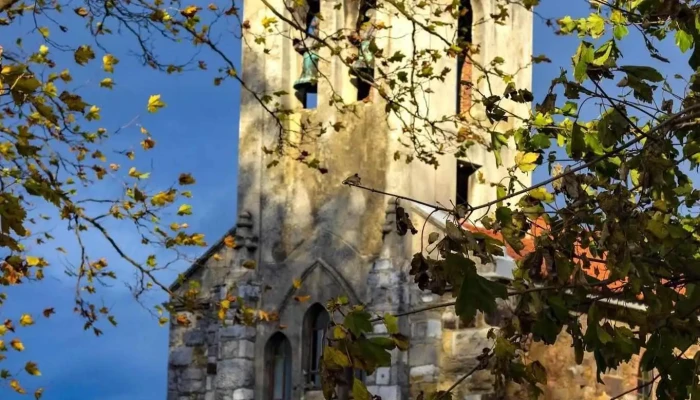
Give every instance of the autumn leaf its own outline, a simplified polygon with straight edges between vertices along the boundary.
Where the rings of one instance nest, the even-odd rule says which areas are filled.
[[[177,215],[182,216],[187,215],[191,215],[192,213],[192,206],[187,204],[183,204],[178,208]]]
[[[43,394],[43,388],[38,388],[34,393],[35,400],[40,400]]]
[[[37,376],[41,376],[41,372],[40,372],[36,363],[32,362],[27,362],[25,365],[25,369],[30,375]]]
[[[293,286],[295,289],[299,289],[302,285],[302,281],[300,279],[296,278],[294,279],[293,280]]]
[[[242,263],[242,267],[246,269],[252,270],[256,268],[256,262],[253,260],[249,259],[247,260],[246,260]]]
[[[180,13],[185,17],[188,18],[193,18],[196,14],[202,8],[192,5],[191,5],[180,11]]]
[[[88,10],[83,7],[78,7],[80,8],[75,8],[74,11],[76,14],[82,17],[86,17],[89,13]]]
[[[114,83],[112,79],[110,78],[105,78],[100,81],[100,86],[105,88],[112,89],[113,89],[114,85]]]
[[[176,318],[176,323],[181,326],[189,326],[191,323],[190,319],[184,314],[178,314]]]
[[[149,137],[141,142],[141,145],[144,150],[149,150],[155,147],[155,141],[151,138]]]
[[[26,259],[27,264],[30,266],[36,266],[40,264],[41,263],[41,259],[37,257],[31,256],[27,256]]]
[[[21,352],[25,350],[25,348],[22,342],[18,339],[13,339],[10,343],[11,346],[17,351]]]
[[[223,242],[226,247],[230,248],[234,248],[236,245],[235,239],[233,236],[229,235],[225,237]]]
[[[20,318],[20,320],[19,321],[21,326],[29,326],[34,324],[34,322],[30,314],[23,314]]]
[[[157,112],[161,108],[165,107],[165,103],[161,101],[161,95],[151,95],[149,98],[148,102],[147,107],[148,112],[153,113]]]
[[[26,394],[26,391],[21,387],[19,382],[16,380],[11,380],[10,385],[11,388],[16,392],[20,394]]]
[[[178,179],[178,183],[181,185],[190,185],[195,183],[195,179],[190,175],[192,174],[185,173],[181,173]]]
[[[113,73],[114,71],[114,66],[118,64],[120,62],[117,58],[110,54],[107,54],[103,56],[103,70],[109,73]]]
[[[311,296],[309,295],[301,295],[297,296],[294,296],[294,300],[300,303],[304,303],[310,300]]]

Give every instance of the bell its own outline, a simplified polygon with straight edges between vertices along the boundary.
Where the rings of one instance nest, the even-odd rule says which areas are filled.
[[[293,86],[295,90],[307,93],[316,93],[317,89],[318,71],[319,56],[311,51],[306,51],[303,55],[302,73],[299,78],[295,81]]]

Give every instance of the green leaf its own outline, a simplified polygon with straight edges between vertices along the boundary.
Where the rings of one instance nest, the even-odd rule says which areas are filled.
[[[351,366],[350,361],[346,354],[339,350],[333,347],[325,346],[323,350],[323,354],[324,366],[330,370],[339,370]]]
[[[343,325],[349,330],[356,336],[359,337],[362,333],[367,332],[371,332],[373,331],[370,314],[364,311],[354,310],[349,313],[345,317]]]
[[[694,43],[694,39],[692,35],[683,30],[680,29],[676,31],[675,38],[675,42],[681,51],[683,53],[687,52],[690,48],[692,48]]]
[[[613,35],[617,40],[621,40],[630,33],[626,25],[615,25],[613,29]]]
[[[497,311],[496,297],[504,299],[507,297],[507,290],[506,286],[500,283],[491,281],[481,276],[477,273],[476,266],[472,264],[467,264],[464,268],[464,276],[459,293],[456,300],[455,311],[466,323],[473,320],[476,314],[477,310],[487,313],[492,313]]]
[[[399,332],[399,323],[398,318],[388,313],[384,315],[384,322],[386,327],[389,334],[398,334]]]
[[[363,382],[356,378],[354,378],[352,388],[352,395],[355,400],[371,400],[372,396],[365,386]]]
[[[659,71],[652,67],[644,66],[622,66],[618,68],[621,69],[620,70],[636,77],[643,80],[648,80],[652,82],[660,82],[664,80],[663,75]]]
[[[600,15],[596,13],[591,13],[587,20],[588,33],[595,39],[600,38],[604,34],[605,30],[605,20]]]
[[[580,44],[576,54],[573,58],[574,72],[574,77],[576,81],[580,83],[584,82],[587,76],[587,72],[588,64],[592,62],[594,58],[594,50],[592,44],[584,41],[583,40]]]

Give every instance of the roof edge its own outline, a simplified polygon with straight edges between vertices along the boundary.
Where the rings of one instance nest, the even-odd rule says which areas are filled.
[[[212,245],[181,274],[179,274],[177,279],[169,287],[170,292],[178,290],[181,287],[182,283],[194,275],[200,268],[204,266],[207,260],[211,257],[223,246],[225,238],[229,236],[235,236],[236,230],[236,226],[230,229],[218,240]],[[180,277],[184,277],[181,281]]]

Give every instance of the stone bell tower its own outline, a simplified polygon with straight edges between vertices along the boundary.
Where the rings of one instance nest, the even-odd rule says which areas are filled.
[[[464,0],[459,22],[443,12],[444,24],[432,33],[415,28],[414,22],[382,0],[305,0],[243,0],[243,20],[250,22],[242,43],[242,78],[246,86],[241,90],[239,140],[238,222],[228,234],[236,236],[236,248],[227,248],[221,239],[186,272],[186,276],[201,283],[202,292],[209,294],[209,311],[225,292],[233,292],[262,309],[279,313],[279,323],[259,324],[256,328],[237,325],[223,327],[206,317],[207,307],[189,316],[195,323],[187,327],[172,325],[170,343],[169,400],[320,399],[315,328],[325,318],[323,304],[331,298],[343,295],[377,313],[400,312],[441,300],[436,296],[418,291],[408,273],[411,256],[422,248],[420,235],[398,236],[395,222],[396,202],[390,198],[343,185],[344,179],[357,173],[366,186],[433,204],[450,205],[466,201],[477,205],[494,199],[494,189],[475,178],[479,170],[492,183],[508,175],[504,167],[496,167],[493,155],[474,145],[459,160],[452,155],[440,156],[438,169],[420,162],[395,161],[394,155],[405,150],[406,126],[416,122],[416,113],[433,120],[463,112],[475,121],[487,121],[479,104],[471,105],[472,90],[502,94],[506,85],[500,80],[486,82],[466,59],[443,56],[431,65],[435,71],[449,70],[443,80],[430,80],[414,94],[421,102],[402,101],[402,109],[389,112],[388,101],[377,89],[388,84],[379,60],[401,53],[408,60],[425,49],[445,50],[444,39],[462,35],[480,49],[472,56],[480,65],[502,56],[501,70],[512,74],[518,89],[531,87],[532,15],[520,7],[504,4],[510,16],[503,25],[494,23],[488,16],[497,13],[497,0]],[[370,391],[385,400],[401,399],[450,384],[450,349],[465,345],[444,330],[458,328],[444,325],[442,310],[401,318],[400,326],[411,339],[410,351],[393,355],[392,365],[363,377]],[[418,228],[426,223],[426,233],[443,230],[445,221],[409,202],[400,202]],[[266,151],[282,143],[294,156],[276,159]],[[529,113],[527,104],[505,103],[509,111],[521,115]],[[339,56],[331,52],[340,31],[345,44]],[[432,10],[407,7],[419,18],[429,18]],[[456,136],[462,127],[451,123],[440,127]],[[505,164],[512,163],[515,154],[506,148],[501,153]],[[479,327],[468,327],[471,336],[486,337]],[[511,122],[502,122],[498,129],[512,129]],[[294,300],[297,295],[309,296],[307,302]],[[376,334],[382,334],[383,325],[376,325]],[[302,281],[300,289],[293,286],[294,280]],[[308,167],[318,163],[325,171]],[[272,101],[260,101],[269,94]]]

